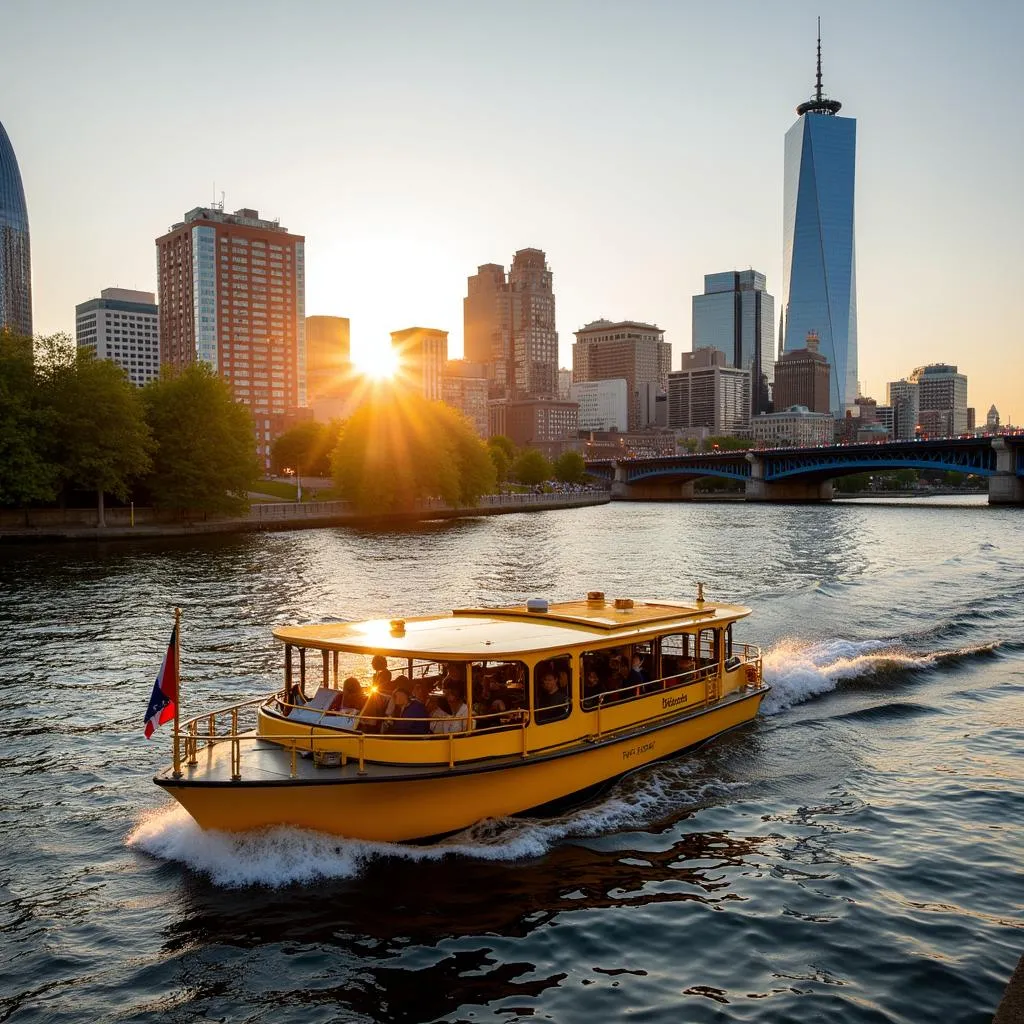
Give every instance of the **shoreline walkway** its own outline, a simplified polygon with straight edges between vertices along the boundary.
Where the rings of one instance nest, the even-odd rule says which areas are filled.
[[[29,525],[0,520],[0,544],[71,541],[145,540],[222,533],[237,533],[334,527],[377,527],[402,526],[425,521],[556,510],[607,504],[610,500],[609,491],[597,490],[573,493],[485,495],[476,506],[452,507],[437,499],[428,499],[409,511],[371,514],[354,510],[349,503],[340,501],[298,503],[290,502],[253,504],[245,516],[206,518],[199,514],[192,520],[155,521],[150,510],[135,510],[136,524],[129,525],[129,509],[107,509],[107,526],[97,527],[95,510],[73,510],[75,521],[60,521],[60,510],[34,510],[18,515],[29,519]]]

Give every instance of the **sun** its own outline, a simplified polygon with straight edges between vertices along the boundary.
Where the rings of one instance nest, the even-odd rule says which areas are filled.
[[[353,353],[352,360],[357,371],[372,380],[382,381],[392,379],[398,367],[398,358],[390,344],[377,344],[368,347],[364,347],[361,351]]]

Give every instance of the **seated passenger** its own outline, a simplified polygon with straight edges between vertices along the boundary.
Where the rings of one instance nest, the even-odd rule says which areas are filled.
[[[374,681],[370,696],[364,702],[360,722],[361,727],[366,731],[375,733],[381,732],[386,718],[393,712],[392,695],[397,682],[392,679],[390,671],[386,667],[374,672]]]
[[[600,697],[604,690],[604,685],[596,668],[590,668],[586,673],[583,690],[584,696],[583,702],[585,707],[592,708],[597,706],[600,701]]]
[[[632,666],[628,676],[629,683],[637,685],[637,695],[653,692],[656,688],[651,682],[649,676],[644,667],[644,658],[642,654],[634,653],[632,659]]]
[[[387,732],[391,734],[420,735],[430,733],[430,718],[425,705],[418,699],[411,696],[409,690],[404,686],[398,685],[393,692],[394,711],[388,722]]]
[[[560,689],[558,679],[554,671],[549,669],[544,672],[541,681],[541,685],[536,695],[535,704],[535,721],[539,724],[555,721],[563,717],[566,711],[568,703],[568,691]]]
[[[328,710],[332,712],[342,712],[346,711],[359,713],[363,707],[365,702],[359,680],[351,676],[344,680],[342,689],[333,700]]]
[[[468,707],[462,695],[461,688],[454,682],[450,682],[445,685],[444,698],[450,710],[448,714],[439,713],[435,710],[430,726],[430,732],[437,734],[443,734],[461,732],[466,730],[468,721]]]

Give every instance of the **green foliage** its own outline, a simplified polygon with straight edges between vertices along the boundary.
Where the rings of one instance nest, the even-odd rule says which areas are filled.
[[[840,493],[854,493],[869,490],[871,476],[867,473],[858,473],[842,477],[836,478],[833,482],[834,489]]]
[[[304,476],[330,476],[330,453],[337,442],[338,428],[307,420],[280,435],[273,443],[271,455],[273,472],[280,474],[286,469]]]
[[[139,390],[131,384],[121,368],[111,361],[96,359],[88,349],[75,349],[69,337],[56,336],[40,345],[41,358],[37,370],[43,401],[49,410],[47,437],[52,460],[59,464],[59,481],[69,487],[92,490],[97,493],[102,524],[103,495],[108,492],[123,500],[129,497],[131,484],[150,469],[153,445]]]
[[[46,456],[44,443],[48,410],[42,405],[41,396],[33,370],[32,340],[0,330],[0,504],[18,505],[51,500],[57,495],[58,467]]]
[[[487,450],[495,471],[497,483],[504,483],[508,481],[511,463],[503,448],[497,445],[493,446],[488,444]]]
[[[746,450],[751,447],[751,442],[747,439],[726,435],[720,436],[711,436],[706,439],[703,444],[703,451],[709,451],[717,449],[724,451]]]
[[[504,435],[495,435],[487,439],[487,446],[498,449],[503,453],[508,464],[510,465],[514,462],[517,452],[516,447],[510,439]]]
[[[563,453],[554,460],[553,471],[556,479],[564,483],[575,484],[581,484],[585,476],[585,460],[581,454],[570,450]]]
[[[163,507],[215,513],[237,513],[249,507],[247,494],[259,476],[259,466],[256,458],[252,418],[246,407],[233,401],[228,385],[205,364],[197,363],[175,373],[167,373],[143,389],[147,418],[158,446],[148,484],[155,503]]]
[[[418,395],[379,388],[342,427],[332,461],[334,476],[340,495],[364,512],[412,511],[423,499],[440,498],[451,506],[475,504],[480,495],[492,491],[496,482],[495,469],[484,444],[478,439],[469,421],[454,409],[439,402],[429,402]]]
[[[514,476],[520,483],[530,486],[535,486],[550,478],[552,474],[552,466],[548,459],[538,449],[528,448],[522,451],[515,460],[513,467]]]

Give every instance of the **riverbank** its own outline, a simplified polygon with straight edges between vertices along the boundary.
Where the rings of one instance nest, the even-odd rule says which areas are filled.
[[[426,501],[410,511],[370,514],[354,510],[348,502],[270,503],[254,504],[246,516],[184,519],[158,522],[151,510],[107,509],[105,526],[97,526],[95,510],[47,510],[11,515],[7,522],[0,520],[0,544],[72,541],[150,540],[155,538],[333,527],[378,527],[399,526],[424,521],[560,510],[607,504],[611,495],[605,491],[586,491],[572,494],[508,494],[484,496],[476,506],[452,507],[438,500]],[[10,520],[25,516],[28,524],[17,525]]]

